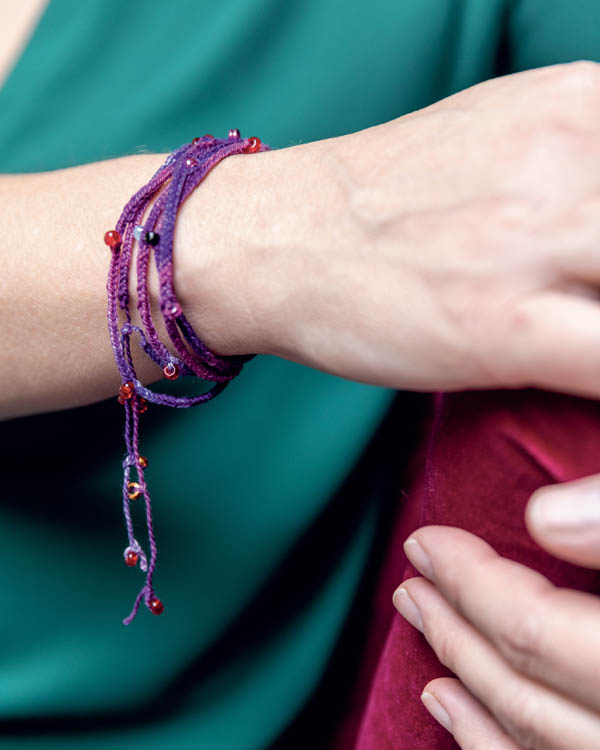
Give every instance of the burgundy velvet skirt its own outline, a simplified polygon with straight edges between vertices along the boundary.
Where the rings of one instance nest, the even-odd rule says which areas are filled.
[[[402,543],[414,529],[431,524],[453,525],[473,532],[488,542],[498,553],[541,572],[557,585],[597,593],[600,587],[600,574],[556,559],[544,552],[530,537],[524,524],[524,510],[531,493],[542,485],[566,481],[600,472],[600,403],[531,389],[519,391],[470,392],[434,395],[407,475],[403,476],[398,508],[376,584],[367,603],[370,622],[355,686],[345,712],[329,747],[333,750],[448,750],[458,747],[449,734],[439,727],[422,705],[419,697],[428,680],[451,674],[439,662],[421,634],[405,622],[392,605],[392,593],[402,581],[417,574],[403,554]]]

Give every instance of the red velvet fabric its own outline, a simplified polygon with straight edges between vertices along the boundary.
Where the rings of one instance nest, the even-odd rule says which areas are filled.
[[[402,493],[403,499],[371,603],[371,627],[362,660],[359,679],[347,714],[331,747],[337,750],[446,750],[459,746],[429,715],[420,702],[420,693],[429,679],[450,674],[437,659],[421,634],[407,624],[392,606],[392,592],[405,579],[417,574],[403,555],[402,543],[413,530],[423,525],[440,524],[462,527],[487,540],[500,554],[540,571],[557,585],[598,593],[600,586],[599,573],[562,562],[545,553],[529,536],[524,523],[524,508],[532,492],[541,485],[565,481],[600,472],[600,403],[534,390],[442,394],[432,397],[431,411]]]

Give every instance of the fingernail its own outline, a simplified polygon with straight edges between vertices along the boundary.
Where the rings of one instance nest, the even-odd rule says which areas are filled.
[[[420,611],[414,601],[413,601],[405,588],[400,587],[394,592],[393,599],[394,605],[402,616],[413,626],[423,633],[424,627]]]
[[[448,732],[452,733],[452,726],[450,717],[437,698],[431,693],[427,691],[424,691],[421,696],[421,700],[426,708],[436,721],[442,725]]]
[[[530,511],[531,517],[536,526],[551,529],[563,530],[576,529],[590,525],[600,526],[600,493],[597,487],[581,487],[576,490],[568,489],[557,489],[547,490],[533,501]]]
[[[429,558],[423,548],[415,538],[409,537],[404,544],[404,550],[409,560],[424,576],[433,581],[434,579],[433,569]]]

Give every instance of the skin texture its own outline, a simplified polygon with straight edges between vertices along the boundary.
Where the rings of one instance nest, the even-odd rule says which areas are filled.
[[[415,390],[534,385],[595,397],[599,396],[600,320],[596,289],[600,275],[599,245],[600,68],[591,62],[528,72],[484,83],[419,112],[352,135],[270,153],[226,159],[182,208],[175,245],[175,283],[189,318],[210,346],[221,353],[263,352],[280,355],[348,378]],[[408,594],[418,601],[427,636],[463,681],[436,681],[427,687],[446,707],[454,734],[464,748],[575,747],[598,746],[598,639],[600,612],[591,597],[555,592],[535,574],[498,559],[474,537],[453,529],[424,529],[415,535],[433,556],[436,584],[420,578],[406,583]],[[91,403],[113,395],[119,383],[106,332],[104,288],[109,257],[101,235],[113,226],[124,203],[164,160],[163,154],[134,156],[44,174],[0,176],[0,210],[5,264],[0,281],[0,328],[4,367],[0,371],[0,417],[4,419]],[[548,645],[564,643],[566,611],[582,616],[568,636],[579,656],[567,664],[558,649],[531,656],[506,646],[505,634],[523,628],[523,614],[542,602],[547,616],[536,625]],[[600,534],[556,533],[535,525],[531,532],[554,553],[579,562],[582,555],[599,567]],[[491,623],[492,595],[512,597],[503,617]],[[139,378],[148,384],[158,377],[155,366],[138,357]],[[473,579],[474,560],[490,573],[490,584]],[[486,686],[484,664],[494,670],[496,699]],[[461,535],[461,558],[452,558],[457,533]],[[473,645],[480,657],[475,667],[466,647]],[[6,72],[17,47],[0,64]]]
[[[163,162],[167,154],[141,154],[44,173],[0,176],[0,222],[3,227],[3,245],[11,251],[4,254],[4,271],[0,279],[0,337],[4,367],[0,368],[0,418],[4,419],[89,404],[115,395],[121,382],[109,342],[106,314],[106,282],[111,252],[103,241],[104,232],[114,227],[124,204],[146,182]],[[175,265],[174,280],[181,302],[197,330],[211,334],[212,319],[204,319],[204,302],[196,277],[207,271],[212,259],[203,249],[209,246],[214,257],[220,254],[219,275],[225,286],[228,273],[237,274],[225,252],[236,243],[245,226],[251,227],[258,200],[250,195],[237,206],[229,200],[234,186],[254,179],[252,159],[233,156],[219,165],[181,207],[174,243]],[[148,384],[162,377],[160,369],[141,353],[134,341],[133,356],[140,381]],[[240,339],[249,341],[247,320],[235,321],[236,311],[222,308],[219,323],[226,330],[235,325]],[[156,271],[150,264],[149,285],[155,321],[163,342],[169,338],[160,325]],[[134,272],[130,287],[134,323],[138,323]],[[202,264],[197,260],[204,253]]]
[[[354,134],[281,150],[226,159],[190,197],[182,209],[175,242],[175,282],[187,314],[206,343],[221,354],[269,352],[351,379],[413,390],[538,386],[594,397],[600,396],[600,309],[595,288],[599,280],[600,140],[600,65],[585,62],[540,69],[485,82],[420,111]],[[138,155],[49,173],[0,176],[0,219],[8,262],[0,284],[0,328],[7,367],[0,374],[0,418],[83,405],[111,396],[118,385],[104,323],[104,288],[108,259],[101,235],[115,223],[123,204],[164,159],[164,155]],[[141,379],[149,383],[160,375],[155,366],[139,362]]]
[[[598,130],[600,65],[575,64],[532,71],[480,84],[421,111],[362,132],[315,145],[321,151],[320,170],[334,174],[335,196],[317,179],[311,194],[318,199],[300,204],[292,232],[269,231],[269,263],[277,266],[262,279],[284,278],[277,287],[284,294],[271,294],[265,282],[260,324],[267,336],[264,349],[352,379],[416,390],[535,385],[597,397],[599,364],[593,352],[600,340],[600,309],[597,303],[600,175],[596,167],[600,153]],[[304,226],[311,221],[316,230],[303,246]]]
[[[450,527],[430,526],[416,531],[404,544],[408,556],[424,577],[405,580],[393,598],[400,613],[424,634],[440,660],[460,677],[436,679],[424,686],[424,705],[454,736],[462,750],[513,750],[518,748],[541,750],[594,750],[600,746],[600,696],[598,692],[600,667],[600,603],[594,595],[558,588],[536,572],[499,556],[484,542],[468,532]],[[528,504],[526,519],[530,533],[542,547],[562,559],[600,569],[600,481],[596,477],[538,489]]]

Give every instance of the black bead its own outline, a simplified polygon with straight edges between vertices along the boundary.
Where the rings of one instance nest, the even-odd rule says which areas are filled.
[[[159,241],[159,234],[151,231],[145,234],[145,241],[149,244],[153,246],[157,245]]]

